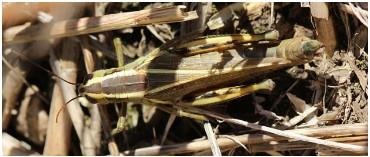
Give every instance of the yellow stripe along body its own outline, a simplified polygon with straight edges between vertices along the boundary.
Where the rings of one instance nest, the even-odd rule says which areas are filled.
[[[140,102],[142,98],[154,99],[158,101],[173,102],[185,95],[189,93],[211,87],[219,86],[222,84],[228,84],[241,78],[246,80],[269,69],[273,70],[282,68],[291,65],[290,61],[286,59],[271,57],[256,59],[257,58],[250,59],[242,57],[235,50],[222,53],[215,52],[197,55],[184,58],[180,56],[172,54],[167,54],[158,57],[141,69],[136,70],[132,69],[128,70],[123,70],[94,77],[85,84],[86,89],[90,88],[87,92],[85,89],[85,95],[100,103],[106,103],[126,101],[135,101]],[[100,83],[100,91],[95,93],[91,92],[91,85]],[[120,87],[115,80],[119,80],[124,85]],[[104,86],[104,84],[113,84],[111,87]],[[111,93],[107,92],[110,87]],[[127,90],[132,87],[130,91]]]
[[[183,96],[196,91],[203,91],[217,87],[219,88],[237,81],[244,81],[252,78],[258,75],[286,67],[304,63],[312,58],[312,51],[320,48],[320,44],[316,41],[303,38],[298,42],[294,42],[297,44],[289,45],[289,50],[280,46],[273,51],[285,50],[291,54],[285,56],[285,52],[276,52],[275,57],[245,57],[246,53],[262,53],[267,52],[256,52],[256,49],[252,50],[244,50],[242,51],[233,49],[220,52],[213,52],[185,57],[179,55],[168,53],[155,57],[149,61],[144,62],[139,69],[133,69],[115,68],[93,72],[94,77],[87,82],[82,88],[81,93],[91,100],[101,103],[106,103],[128,101],[142,102],[144,98],[153,101],[165,103],[172,103],[182,98]],[[308,44],[302,45],[303,41]],[[288,43],[295,43],[289,41]]]

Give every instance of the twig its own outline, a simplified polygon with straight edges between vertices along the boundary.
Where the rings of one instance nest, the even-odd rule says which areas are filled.
[[[89,107],[89,112],[91,116],[91,126],[90,126],[92,137],[94,137],[93,140],[95,145],[93,146],[96,148],[96,152],[99,152],[100,147],[101,143],[101,121],[100,113],[98,108],[98,104],[94,104],[88,103]],[[85,66],[87,73],[90,74],[95,70],[95,67],[94,54],[86,47],[87,43],[87,39],[83,37],[81,46],[83,54]]]
[[[337,43],[336,39],[335,28],[332,16],[329,15],[329,10],[327,4],[324,2],[318,2],[314,3],[316,4],[315,6],[311,5],[311,14],[314,15],[314,10],[319,11],[318,13],[322,14],[326,11],[326,14],[320,16],[325,16],[325,18],[323,18],[319,16],[317,17],[313,16],[314,21],[316,26],[317,37],[319,41],[323,43],[325,46],[325,52],[327,56],[331,58],[333,56],[335,47],[336,47]]]
[[[284,124],[288,127],[291,127],[295,125],[299,122],[303,120],[305,120],[306,124],[309,125],[316,125],[318,121],[316,116],[317,115],[313,113],[318,109],[316,107],[312,107],[312,105],[307,104],[305,101],[290,93],[286,93],[287,96],[290,101],[294,106],[295,111],[300,115],[292,119],[286,124]],[[304,119],[301,119],[302,118]]]
[[[164,133],[162,137],[161,142],[160,144],[163,145],[167,137],[169,131],[172,125],[173,124],[176,117],[176,115],[174,114],[170,114],[170,118],[169,116],[165,129]]]
[[[60,115],[61,116],[57,124],[54,119],[56,119],[59,109],[64,105],[64,101],[62,97],[61,98],[62,93],[60,88],[58,84],[54,84],[53,94],[49,114],[50,114],[49,119],[46,139],[44,148],[43,155],[68,155],[69,147],[70,146],[71,130],[72,124],[69,116],[67,112],[63,111]]]
[[[275,151],[267,151],[265,152],[272,156],[283,156],[283,154],[279,152]]]
[[[290,93],[290,89],[291,90],[299,83],[299,79],[296,79],[298,80],[294,80],[296,81],[291,85],[290,86],[286,91],[277,98],[271,106],[270,109],[270,111],[274,109],[275,109],[275,108],[285,96],[289,91]]]
[[[122,46],[122,42],[120,37],[115,37],[113,40],[113,44],[115,48],[115,52],[117,59],[118,63],[117,63],[118,65],[116,66],[121,67],[125,65],[125,63],[124,56]]]
[[[101,129],[102,127],[104,135],[103,137],[108,140],[108,149],[110,153],[110,155],[119,155],[117,143],[114,140],[110,135],[111,130],[112,130],[109,124],[111,124],[109,120],[107,112],[105,106],[103,106],[96,104],[91,104],[90,110],[92,123],[91,127],[92,131],[93,137],[98,137],[98,138],[94,140],[96,144],[97,147],[100,147],[101,135],[100,137]],[[88,49],[90,45],[87,38],[83,38],[81,41],[83,54],[84,56],[84,60],[87,73],[92,73],[96,68],[99,64],[94,59],[96,56]]]
[[[76,43],[74,43],[70,40],[64,42],[65,46],[62,50],[62,55],[59,60],[54,53],[50,53],[50,60],[51,66],[55,74],[61,77],[66,79],[71,82],[76,82],[77,76],[76,61],[76,57],[78,49]],[[90,132],[85,126],[84,119],[84,114],[78,102],[75,100],[70,102],[67,106],[68,111],[72,121],[73,125],[80,140],[80,145],[82,153],[87,155],[90,154],[95,154],[95,148],[86,148],[83,143],[91,143],[92,138]],[[78,96],[75,91],[75,85],[72,85],[58,79],[57,83],[58,82],[61,87],[65,103],[74,98]],[[90,134],[87,139],[84,135],[85,133]],[[68,62],[67,59],[72,60],[72,62]]]
[[[292,133],[315,137],[323,138],[338,137],[350,137],[354,136],[367,135],[367,123],[361,123],[359,124],[353,124],[337,125],[319,128],[308,128],[302,129],[286,130],[287,133]],[[175,153],[178,154],[203,151],[203,150],[210,149],[210,147],[208,140],[200,140],[196,141],[190,142],[164,146],[153,146],[149,147],[141,148],[134,150],[125,151],[121,154],[128,155],[156,155],[171,154]],[[245,145],[249,145],[261,143],[267,143],[271,141],[278,141],[287,140],[288,138],[275,135],[271,134],[246,134],[244,135],[232,136],[236,140]],[[232,140],[221,136],[217,140],[218,144],[222,150],[235,147],[239,145]],[[362,150],[365,152],[368,150]]]
[[[339,149],[335,149],[328,147],[318,147],[317,149],[318,155],[323,156],[321,155],[336,156],[340,155],[341,156],[346,155],[350,156],[357,155],[366,155],[368,154],[367,150],[366,152],[360,152],[356,153],[345,151]],[[366,135],[367,136],[363,136],[345,137],[341,137],[329,139],[332,140],[341,141],[358,145],[368,146],[368,136]]]
[[[30,149],[31,146],[23,141],[20,141],[12,136],[5,132],[3,132],[2,135],[2,155],[10,156],[14,155],[15,156],[23,156],[36,155],[40,155],[40,154]]]
[[[191,155],[196,156],[211,156],[212,155],[212,151],[209,149],[205,150],[202,151],[198,152],[197,152]]]
[[[84,61],[86,70],[88,74],[91,74],[95,69],[95,65],[94,54],[90,51],[88,47],[88,43],[87,38],[82,38],[81,41],[81,47],[83,54]]]
[[[3,43],[4,45],[11,44],[22,43],[37,40],[81,35],[112,30],[114,30],[131,27],[135,27],[142,26],[150,24],[156,24],[167,23],[180,22],[195,19],[197,18],[197,14],[194,12],[184,12],[181,10],[185,7],[180,5],[181,6],[164,7],[160,8],[156,8],[132,12],[125,13],[121,13],[106,15],[99,17],[88,17],[77,19],[61,21],[55,23],[34,25],[27,28],[21,33],[15,32],[4,32]],[[40,31],[45,31],[46,29],[46,33],[40,33]]]
[[[248,152],[250,152],[248,148],[244,145],[243,146],[243,142],[242,144],[239,140],[232,136],[228,135],[219,135],[219,137],[223,137],[228,138],[232,140],[241,147]]]
[[[294,126],[303,120],[310,115],[316,111],[317,111],[317,107],[313,106],[307,109],[302,113],[298,115],[295,117],[294,117],[287,122],[282,124],[284,124],[284,126],[279,129],[283,129],[283,130],[287,128],[290,128]]]
[[[343,11],[349,14],[355,15],[356,14],[352,11],[354,11],[351,7],[350,5],[341,3],[337,3],[339,4],[339,8]],[[362,8],[357,8],[357,10],[361,13],[359,14],[366,15],[368,14],[368,11],[366,10],[360,9]]]
[[[105,139],[109,140],[108,141],[108,149],[110,153],[110,155],[116,156],[119,155],[119,151],[118,146],[114,139],[110,134],[112,130],[111,125],[110,127],[110,122],[106,108],[106,106],[98,105],[98,107],[100,111],[102,122],[102,126]]]
[[[270,19],[269,23],[268,28],[271,29],[271,27],[274,21],[274,2],[271,2],[270,5],[271,12],[270,13]]]
[[[18,25],[27,22],[34,22],[38,20],[42,22],[42,20],[40,20],[40,12],[42,12],[50,14],[53,18],[53,19],[57,19],[62,18],[69,15],[69,13],[73,12],[76,10],[81,10],[86,7],[90,5],[92,3],[84,3],[86,2],[80,3],[76,2],[76,3],[63,2],[53,3],[40,3],[42,2],[32,3],[23,2],[21,3],[7,3],[2,5],[3,7],[3,29],[8,28],[8,27]],[[65,11],[68,10],[68,12],[64,12],[62,11]],[[60,14],[59,15],[59,13],[63,12],[64,13]]]
[[[101,138],[102,126],[101,122],[102,122],[99,111],[98,106],[98,104],[90,104],[91,106],[89,108],[89,112],[91,116],[91,124],[90,128],[91,132],[91,136],[93,137],[95,137],[91,139],[95,142],[92,144],[96,144],[94,146],[97,153],[98,155],[101,145]]]
[[[215,135],[213,131],[213,129],[209,121],[205,121],[207,122],[204,122],[203,126],[207,136],[208,141],[211,147],[211,149],[213,156],[222,156],[220,149],[217,143]]]
[[[281,136],[294,139],[297,140],[304,141],[317,144],[331,147],[345,150],[349,151],[360,152],[365,151],[363,150],[368,149],[364,147],[348,144],[341,143],[330,141],[320,139],[309,137],[303,135],[292,133],[288,133],[284,131],[256,124],[251,123],[238,119],[232,118],[222,115],[209,111],[197,108],[191,108],[190,110],[195,113],[204,115],[221,120],[225,122],[231,123],[243,126],[250,128],[267,132]],[[191,107],[185,107],[189,109]]]
[[[287,97],[289,100],[293,105],[295,112],[300,113],[304,112],[307,108],[311,107],[312,106],[306,103],[306,102],[295,95],[290,93],[285,94],[287,95]]]
[[[228,156],[233,156],[233,155],[235,152],[236,148],[231,148],[233,149],[230,149],[227,155]]]
[[[251,152],[255,152],[276,151],[284,151],[295,150],[314,149],[321,149],[324,147],[329,150],[335,150],[339,152],[346,152],[346,151],[330,148],[332,147],[319,146],[313,143],[309,143],[300,141],[281,141],[277,142],[273,142],[256,144],[257,145],[251,145],[250,150],[251,148]],[[340,137],[334,138],[336,137],[330,137],[325,140],[327,140],[339,142],[344,142],[350,144],[364,146],[368,145],[365,143],[367,140],[367,136],[354,136],[352,137]],[[347,152],[347,154],[353,155],[366,154],[367,151],[364,151],[360,152]],[[341,155],[343,154],[339,153],[335,155]]]
[[[3,94],[5,101],[3,108],[3,115],[2,124],[3,130],[7,129],[11,116],[11,110],[15,107],[16,103],[16,99],[18,98],[20,90],[22,89],[24,84],[25,84],[31,88],[32,90],[36,91],[25,78],[25,77],[28,73],[28,68],[21,68],[23,67],[19,65],[15,65],[18,67],[13,67],[3,56],[2,59],[3,63],[10,69],[5,78],[5,82],[3,90],[4,90],[4,94]],[[37,92],[35,92],[39,94],[36,94],[41,96],[42,100],[46,100],[44,97]]]
[[[363,17],[360,11],[357,10],[359,10],[363,11],[363,10],[356,7],[350,2],[349,5],[352,10],[353,13],[361,23],[367,27],[368,27],[368,20]],[[367,15],[367,14],[368,13],[364,14]]]
[[[194,10],[198,14],[199,18],[195,19],[197,20],[188,21],[181,23],[180,32],[180,36],[183,36],[193,30],[196,30],[205,27],[205,26],[208,16],[209,11],[208,10],[210,7],[212,3],[210,2],[185,2],[184,4],[187,6],[188,10]]]
[[[352,39],[351,34],[352,36],[351,32],[351,28],[350,30],[348,15],[343,12],[340,12],[340,16],[343,23],[344,23],[346,35],[347,37],[347,50],[349,50],[352,46],[353,48],[352,44],[352,40],[349,39]]]
[[[163,37],[159,35],[157,31],[155,29],[153,25],[147,25],[146,28],[159,40],[163,43],[167,42],[163,39]]]
[[[324,115],[327,111],[326,104],[326,100],[325,102],[326,98],[325,100],[326,96],[325,98],[327,91],[327,80],[328,79],[324,78],[324,93],[322,97],[322,105],[323,113]]]

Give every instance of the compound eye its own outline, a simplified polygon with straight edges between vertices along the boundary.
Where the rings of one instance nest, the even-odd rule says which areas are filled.
[[[92,74],[87,74],[83,79],[83,83],[81,84],[85,84],[88,80],[92,79],[94,75]]]
[[[82,94],[86,91],[84,87],[84,85],[83,87],[82,85],[78,87],[78,93]]]
[[[88,80],[93,78],[93,74],[87,74],[86,78],[88,79]]]

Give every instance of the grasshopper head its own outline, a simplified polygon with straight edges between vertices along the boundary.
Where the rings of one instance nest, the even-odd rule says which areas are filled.
[[[87,81],[83,85],[79,87],[79,91],[80,95],[84,96],[91,102],[105,104],[116,102],[121,102],[129,100],[132,101],[141,100],[145,93],[146,85],[146,73],[142,72],[139,72],[135,70],[122,70],[115,68],[104,70],[99,70],[94,72],[90,75],[88,77]]]
[[[87,81],[78,87],[78,91],[80,95],[85,97],[92,103],[107,103],[107,101],[104,96],[102,87],[100,81],[101,77],[95,76],[93,74],[89,74],[87,77]]]

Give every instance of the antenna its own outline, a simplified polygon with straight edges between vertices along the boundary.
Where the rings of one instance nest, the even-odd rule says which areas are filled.
[[[57,113],[56,118],[56,123],[58,123],[58,119],[61,112],[61,111],[65,110],[67,104],[68,104],[74,100],[81,97],[84,97],[80,95],[78,96],[77,96],[71,99],[64,104],[64,105],[60,107]]]
[[[41,69],[49,74],[54,76],[62,80],[67,83],[74,85],[79,85],[78,83],[74,83],[66,80],[59,76],[55,74],[49,70],[35,63],[28,58],[22,54],[18,52],[15,51],[11,51],[15,53],[20,57],[25,60],[29,63]]]

